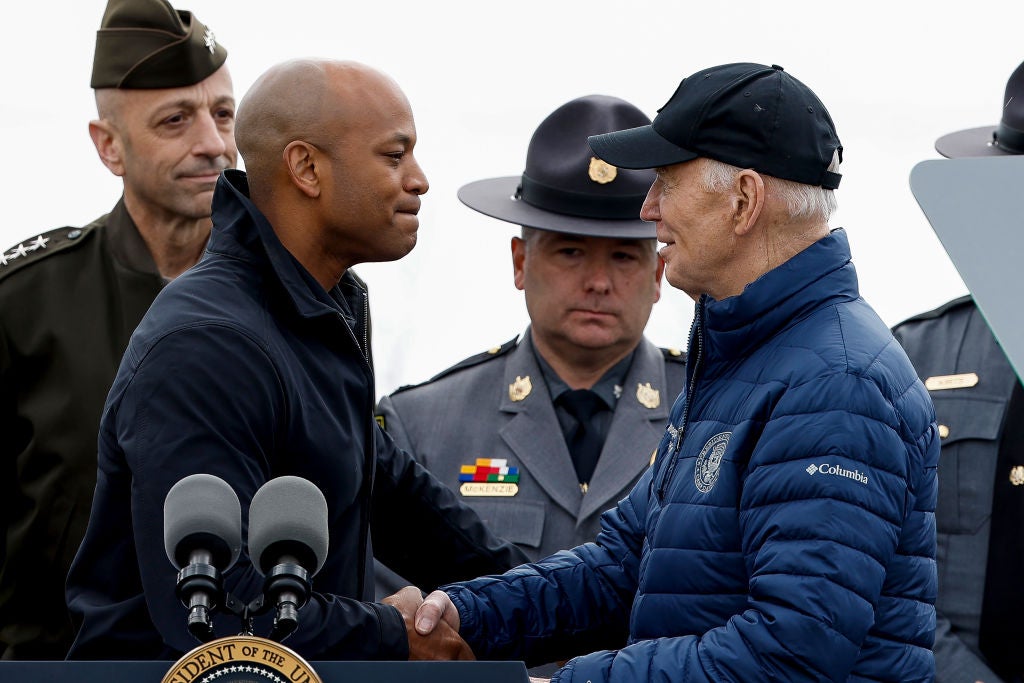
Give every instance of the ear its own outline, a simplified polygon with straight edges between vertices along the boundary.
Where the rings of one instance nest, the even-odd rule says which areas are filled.
[[[751,169],[744,169],[737,174],[734,184],[733,213],[734,233],[740,236],[745,235],[751,231],[756,224],[765,203],[765,191],[763,178],[756,172]]]
[[[664,259],[658,254],[656,254],[656,262],[657,260],[655,275],[655,287],[653,300],[655,304],[660,300],[662,283],[664,270],[666,265]]]
[[[282,158],[292,184],[301,192],[311,198],[317,198],[321,195],[322,176],[325,170],[323,166],[324,160],[318,149],[309,143],[302,141],[293,141],[286,146],[282,153]]]
[[[115,176],[121,177],[125,176],[124,153],[123,142],[119,133],[109,121],[104,119],[89,121],[89,133],[101,161]]]
[[[514,283],[516,288],[523,291],[525,279],[524,272],[524,264],[526,257],[526,244],[524,240],[519,237],[513,237],[511,240],[511,249],[514,271]]]

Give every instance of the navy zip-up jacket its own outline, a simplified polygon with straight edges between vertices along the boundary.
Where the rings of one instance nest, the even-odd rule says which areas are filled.
[[[476,516],[380,431],[373,419],[374,387],[368,344],[367,294],[350,273],[328,294],[282,245],[268,222],[248,200],[245,174],[229,170],[219,180],[214,198],[213,231],[203,260],[162,290],[131,339],[106,403],[100,427],[98,481],[89,526],[69,575],[67,598],[79,631],[69,659],[174,659],[198,644],[186,630],[186,611],[175,597],[176,570],[166,556],[163,543],[163,502],[170,487],[196,471],[220,476],[234,488],[243,506],[243,539],[249,502],[260,486],[274,476],[293,475],[309,479],[322,489],[329,507],[329,552],[313,582],[313,593],[286,645],[307,658],[406,659],[409,653],[405,627],[397,609],[372,603],[372,552],[422,586],[505,569],[526,558],[518,549],[491,536]],[[246,603],[259,594],[263,579],[245,554],[225,576],[225,588]],[[220,614],[214,621],[218,636],[238,633],[241,624],[235,616]],[[266,620],[258,622],[257,635],[266,635]],[[436,558],[430,565],[414,560],[426,556]]]
[[[939,445],[931,400],[899,345],[860,295],[845,232],[838,229],[726,300],[700,300],[689,347],[687,386],[676,403],[653,466],[624,501],[604,515],[598,540],[506,574],[445,588],[461,612],[461,633],[480,657],[523,657],[530,663],[591,651],[571,661],[552,680],[561,683],[618,681],[737,682],[764,681],[932,681],[936,586],[934,513]]]

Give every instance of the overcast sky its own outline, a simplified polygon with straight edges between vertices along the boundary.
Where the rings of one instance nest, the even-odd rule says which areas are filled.
[[[848,229],[863,294],[889,325],[967,292],[914,200],[907,181],[911,169],[919,161],[936,157],[933,141],[945,132],[998,122],[1006,79],[1024,57],[1015,29],[1024,23],[1024,2],[823,2],[819,0],[744,2],[521,0],[517,2],[380,0],[355,3],[332,0],[175,0],[176,7],[192,10],[227,48],[237,99],[267,67],[285,59],[308,56],[356,59],[388,72],[401,84],[412,104],[420,137],[416,152],[432,186],[424,198],[418,247],[399,263],[363,265],[356,269],[370,284],[378,394],[425,379],[456,361],[514,337],[528,323],[521,295],[513,286],[508,243],[517,227],[479,215],[457,202],[456,189],[471,180],[522,173],[529,136],[555,107],[578,96],[599,93],[626,98],[653,117],[684,76],[707,66],[739,60],[779,64],[814,90],[830,110],[845,148],[839,212],[831,224]],[[0,224],[0,243],[7,247],[54,227],[84,224],[110,209],[120,195],[120,183],[98,162],[86,126],[95,113],[89,82],[95,35],[106,3],[102,0],[10,3],[5,9],[6,35],[0,46],[5,91],[0,126],[7,153],[0,170],[4,217]],[[658,345],[685,347],[693,302],[666,285],[646,333]]]

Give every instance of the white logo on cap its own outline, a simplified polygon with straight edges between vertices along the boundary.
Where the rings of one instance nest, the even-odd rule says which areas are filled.
[[[204,36],[204,41],[205,45],[209,50],[211,54],[215,52],[216,44],[216,39],[214,34],[208,27]]]

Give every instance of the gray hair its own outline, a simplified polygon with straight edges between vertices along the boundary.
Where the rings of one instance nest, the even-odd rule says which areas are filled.
[[[783,202],[793,219],[814,219],[818,218],[827,223],[838,206],[833,190],[761,174],[767,190],[779,198]],[[705,158],[702,175],[699,181],[701,189],[710,192],[723,192],[731,186],[736,176],[742,169],[716,160]],[[828,171],[838,172],[840,162],[838,152],[834,153]]]

